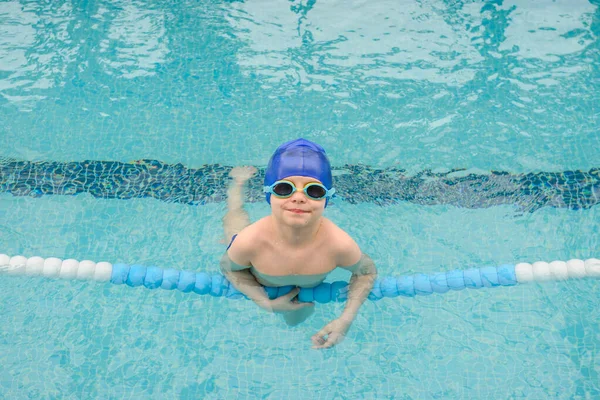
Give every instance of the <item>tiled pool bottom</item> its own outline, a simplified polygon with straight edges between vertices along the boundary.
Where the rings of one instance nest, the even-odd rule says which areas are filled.
[[[50,281],[39,278],[6,278],[0,279],[4,322],[0,338],[3,366],[0,395],[7,398],[297,398],[301,396],[320,399],[351,398],[555,398],[592,397],[598,395],[596,355],[598,347],[597,281],[576,281],[459,292],[410,299],[401,297],[365,303],[345,342],[328,352],[311,351],[310,336],[341,312],[342,303],[319,305],[314,316],[297,328],[287,328],[279,316],[262,313],[251,302],[83,282]],[[398,275],[523,260],[584,258],[599,230],[588,221],[598,218],[597,207],[582,211],[544,207],[534,213],[516,214],[512,205],[472,210],[443,205],[426,207],[404,203],[385,207],[339,202],[325,214],[352,234],[375,260],[381,275]],[[8,194],[0,195],[0,202],[10,202],[15,213],[3,215],[2,231],[20,239],[6,253],[53,256],[182,267],[215,273],[225,245],[220,242],[223,203],[192,207],[153,199],[103,200],[84,193],[77,196],[14,197]],[[247,206],[253,221],[268,212],[265,203],[252,203]],[[550,219],[562,229],[545,230]],[[330,280],[348,279],[347,274],[337,273]],[[393,221],[381,231],[382,221]]]
[[[339,197],[328,206],[326,216],[346,230],[375,261],[382,276],[433,272],[526,261],[596,257],[600,232],[598,200],[598,36],[598,6],[587,0],[484,2],[408,1],[280,2],[243,1],[41,2],[10,0],[0,4],[0,252],[173,267],[215,273],[226,244],[221,242],[228,168],[239,165],[263,167],[278,144],[302,136],[325,147],[335,168]],[[342,312],[338,303],[323,304],[305,324],[291,330],[276,316],[260,312],[252,303],[112,285],[0,277],[0,399],[53,399],[344,398],[599,399],[598,282],[589,280],[449,293],[411,299],[401,297],[366,303],[344,343],[328,352],[311,351],[309,337]],[[248,186],[248,209],[254,221],[267,214],[260,173]],[[349,279],[337,271],[331,279]]]
[[[598,394],[593,355],[597,351],[598,313],[593,299],[577,296],[598,289],[583,282],[571,286],[555,285],[534,288],[518,287],[500,292],[460,292],[450,298],[437,296],[394,302],[367,303],[345,342],[330,351],[311,351],[309,337],[340,311],[339,307],[321,306],[311,320],[297,328],[287,328],[278,316],[262,313],[249,302],[193,297],[171,292],[107,288],[102,285],[48,283],[29,279],[15,278],[0,282],[0,287],[14,308],[3,313],[10,326],[3,329],[4,370],[1,376],[0,391],[5,398],[263,398],[297,398],[301,396],[320,399],[351,398],[570,398]],[[37,286],[35,293],[26,287]]]

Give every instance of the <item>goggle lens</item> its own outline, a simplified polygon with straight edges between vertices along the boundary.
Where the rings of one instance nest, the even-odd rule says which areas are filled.
[[[321,185],[312,184],[307,187],[306,188],[306,194],[310,197],[314,199],[321,199],[326,196],[326,192],[324,187],[320,186]]]
[[[294,189],[294,188],[290,183],[286,182],[278,182],[273,188],[273,193],[279,196],[289,196],[293,193]]]

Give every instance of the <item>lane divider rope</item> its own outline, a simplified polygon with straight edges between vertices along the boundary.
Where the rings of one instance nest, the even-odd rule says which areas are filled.
[[[151,289],[161,288],[168,290],[176,289],[185,293],[192,293],[237,299],[246,297],[240,292],[221,274],[211,275],[207,273],[139,265],[113,264],[106,262],[80,261],[68,259],[15,256],[0,254],[0,274],[12,276],[43,276],[49,278],[81,280],[89,280],[122,284],[132,287],[142,286]],[[600,278],[600,260],[593,258],[585,260],[574,259],[567,261],[561,261],[509,264],[427,274],[417,274],[402,276],[390,276],[377,279],[368,298],[373,301],[386,297],[428,295],[435,293],[445,293],[451,290],[489,288],[501,286],[513,286],[518,284],[531,282],[562,281],[570,279]],[[342,302],[347,299],[348,283],[340,281],[329,283],[323,283],[313,288],[301,288],[297,299],[302,302],[313,302],[326,303],[331,301]],[[264,287],[271,300],[292,291],[294,286]]]

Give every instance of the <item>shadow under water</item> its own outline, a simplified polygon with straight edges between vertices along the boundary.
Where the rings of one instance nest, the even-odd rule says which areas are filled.
[[[598,204],[600,197],[600,168],[593,168],[588,171],[574,171],[519,173],[492,171],[488,173],[474,173],[462,168],[440,173],[427,170],[408,176],[405,170],[395,168],[374,168],[364,165],[346,165],[333,169],[336,194],[333,200],[340,199],[352,204],[368,202],[383,206],[404,202],[422,205],[439,205],[446,204],[471,209],[492,207],[498,205],[514,205],[523,211],[532,212],[543,207],[586,209]],[[125,199],[151,197],[167,202],[195,205],[224,201],[229,180],[228,174],[232,167],[218,164],[204,165],[196,169],[188,168],[181,164],[168,164],[155,160],[144,159],[128,163],[108,161],[56,162],[49,161],[35,162],[10,160],[0,160],[0,193],[7,192],[15,196],[74,195],[88,193],[97,198],[114,199]],[[247,201],[252,202],[263,201],[262,184],[264,177],[264,168],[259,168],[259,172],[248,182]]]

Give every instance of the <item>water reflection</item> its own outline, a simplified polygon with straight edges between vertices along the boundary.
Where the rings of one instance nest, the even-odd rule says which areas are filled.
[[[239,63],[275,80],[292,77],[300,83],[314,83],[316,88],[323,85],[338,83],[343,80],[363,81],[372,83],[381,78],[413,79],[452,84],[463,84],[471,79],[476,71],[471,66],[483,59],[472,43],[476,38],[476,34],[464,29],[464,23],[474,24],[481,22],[477,4],[468,4],[447,14],[447,6],[440,2],[422,3],[410,1],[399,3],[394,0],[375,2],[318,2],[306,13],[297,13],[299,1],[291,7],[284,2],[266,8],[266,0],[235,4],[229,20],[240,38],[249,44],[247,49],[239,54]]]
[[[74,55],[77,51],[78,45],[73,43],[68,32],[68,27],[72,20],[72,7],[68,4],[58,5],[54,3],[42,4],[12,1],[13,2],[0,2],[0,96],[18,105],[24,109],[29,109],[33,103],[46,97],[44,90],[55,86],[61,83],[68,65],[74,60]]]
[[[193,148],[207,148],[199,163],[222,161],[220,148],[233,142],[226,155],[232,159],[258,163],[258,158],[248,158],[247,142],[267,148],[292,136],[313,135],[334,151],[337,160],[384,166],[401,164],[410,169],[470,167],[512,170],[548,170],[596,167],[597,117],[593,111],[598,99],[596,87],[598,56],[592,16],[598,7],[582,0],[481,2],[477,1],[452,2],[439,0],[323,1],[319,0],[226,2],[220,1],[151,2],[112,0],[89,2],[20,0],[0,2],[0,103],[18,107],[2,107],[2,120],[11,121],[2,138],[9,153],[24,158],[44,151],[56,158],[56,146],[68,153],[58,159],[86,157],[127,160],[153,151],[153,157],[166,160],[199,159]],[[18,112],[36,109],[36,119]],[[90,147],[86,134],[92,135],[97,141]],[[180,146],[164,146],[165,139]]]
[[[165,62],[169,53],[167,45],[168,41],[166,37],[165,16],[163,10],[149,9],[145,2],[137,1],[124,3],[120,1],[106,2],[112,5],[112,9],[104,6],[99,8],[93,19],[105,22],[98,33],[107,35],[99,41],[100,53],[99,62],[103,65],[106,73],[119,75],[125,78],[134,78],[140,76],[149,76],[155,74],[156,65]]]
[[[478,72],[491,69],[489,58],[517,57],[532,64],[515,66],[513,72],[545,85],[555,84],[558,78],[585,70],[582,65],[564,65],[564,56],[583,51],[596,40],[590,26],[597,7],[584,0],[540,1],[514,0],[495,5],[478,2],[411,1],[384,0],[375,2],[334,0],[326,1],[305,0],[288,2],[257,0],[198,8],[175,7],[139,1],[109,0],[95,3],[9,1],[0,3],[0,94],[11,101],[24,104],[47,96],[43,89],[63,85],[68,69],[81,72],[98,64],[102,73],[126,79],[155,75],[156,66],[170,60],[169,42],[181,31],[190,30],[191,35],[211,26],[172,26],[173,31],[167,30],[167,21],[173,17],[182,18],[188,12],[202,12],[207,21],[217,15],[228,22],[236,39],[243,44],[236,53],[238,63],[248,75],[260,74],[265,81],[319,90],[342,83],[355,89],[371,84],[385,85],[392,79],[441,83],[451,86],[463,86],[475,79]],[[553,76],[526,75],[540,61],[545,63],[556,63]],[[173,58],[189,56],[177,53]]]
[[[50,2],[46,3],[19,1],[0,2],[0,94],[7,100],[19,106],[21,110],[30,110],[34,103],[48,96],[47,89],[63,86],[75,76],[94,68],[96,64],[101,65],[104,73],[124,78],[153,75],[157,64],[166,62],[169,52],[167,45],[164,12],[138,1],[125,3],[112,1],[82,5],[65,2]]]
[[[259,73],[269,81],[302,84],[316,90],[345,81],[361,86],[365,84],[386,84],[390,78],[405,80],[424,81],[462,87],[473,80],[478,70],[489,68],[488,57],[501,58],[508,55],[554,62],[561,56],[581,51],[595,39],[589,27],[596,7],[585,1],[558,1],[532,2],[522,0],[510,1],[498,6],[479,2],[405,1],[352,2],[336,1],[319,2],[302,0],[290,3],[261,0],[234,3],[227,19],[234,29],[237,37],[248,45],[238,53],[239,63],[250,73]],[[576,69],[563,69],[562,73],[579,71]]]
[[[595,41],[595,36],[591,30],[591,23],[597,7],[587,1],[554,1],[550,0],[533,2],[522,0],[505,1],[498,9],[510,10],[510,23],[506,26],[505,39],[499,47],[499,51],[508,50],[515,56],[525,59],[535,59],[550,62],[559,62],[562,56],[579,52]]]

